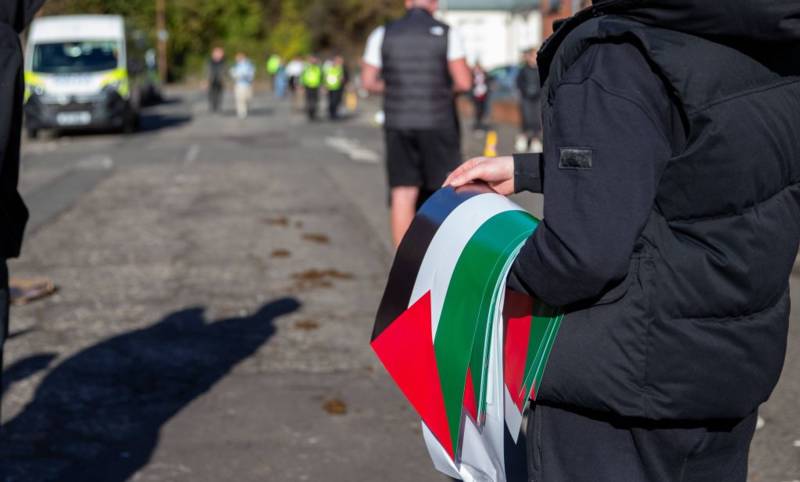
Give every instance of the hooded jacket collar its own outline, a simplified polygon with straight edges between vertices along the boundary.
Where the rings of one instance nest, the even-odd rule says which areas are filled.
[[[800,44],[800,0],[594,0],[593,5],[579,12],[571,18],[556,22],[554,34],[545,41],[540,50],[537,62],[542,73],[541,82],[545,82],[549,68],[558,47],[566,36],[578,26],[594,17],[609,15],[618,15],[654,27],[663,28],[711,39],[731,46],[759,57],[766,62],[777,65],[776,70],[783,70],[782,64],[789,64]]]
[[[759,43],[783,43],[800,41],[800,0],[595,0],[592,8],[597,11],[622,15],[652,26],[660,27],[724,41]]]

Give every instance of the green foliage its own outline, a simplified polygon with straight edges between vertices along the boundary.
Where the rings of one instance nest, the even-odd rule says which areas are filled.
[[[310,31],[303,17],[304,9],[300,0],[280,0],[279,9],[275,12],[274,23],[265,18],[267,24],[270,25],[266,45],[269,51],[276,53],[283,58],[291,58],[309,53],[312,48]]]
[[[404,3],[400,0],[166,0],[169,37],[170,70],[174,78],[201,69],[210,49],[217,45],[225,47],[228,52],[245,51],[259,64],[273,51],[286,58],[317,52],[324,53],[336,51],[355,58],[360,54],[366,37],[373,28],[402,13]],[[151,40],[155,44],[155,0],[49,0],[42,12],[47,15],[86,13],[123,14],[131,25],[148,33]]]

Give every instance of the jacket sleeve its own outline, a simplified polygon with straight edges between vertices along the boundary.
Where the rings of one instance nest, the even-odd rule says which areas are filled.
[[[17,33],[8,25],[0,22],[0,196],[7,181],[5,174],[18,162],[20,126],[16,124],[21,121],[21,102],[23,86],[21,84],[21,67],[22,61]]]
[[[564,306],[593,299],[626,276],[636,240],[646,224],[654,203],[658,181],[671,152],[667,129],[657,111],[668,109],[669,98],[662,84],[635,48],[610,53],[610,59],[586,54],[574,65],[575,75],[565,77],[556,89],[550,122],[545,137],[545,150],[543,162],[544,220],[523,248],[512,269],[511,280],[551,306]]]
[[[542,159],[543,157],[542,153],[518,153],[513,155],[514,167],[514,181],[515,191],[518,193],[525,191],[535,193],[542,193],[543,179],[543,175],[542,171],[543,165]]]

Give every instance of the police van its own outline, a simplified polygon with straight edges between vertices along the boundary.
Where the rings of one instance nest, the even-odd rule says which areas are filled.
[[[26,46],[25,75],[25,116],[28,135],[35,138],[41,129],[112,128],[132,132],[138,125],[143,93],[151,89],[146,58],[147,51],[143,34],[137,36],[126,30],[125,20],[120,16],[109,15],[41,16],[31,24]]]

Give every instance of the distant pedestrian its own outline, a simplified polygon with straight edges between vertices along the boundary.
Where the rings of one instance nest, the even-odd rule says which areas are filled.
[[[17,189],[19,173],[21,137],[23,117],[23,99],[25,87],[23,77],[23,54],[18,37],[42,5],[44,0],[5,0],[0,3],[0,42],[4,46],[0,51],[0,83],[3,87],[0,91],[0,352],[0,379],[2,379],[2,356],[3,346],[9,332],[9,297],[7,260],[19,255],[28,212]]]
[[[286,65],[285,72],[287,77],[289,90],[292,100],[293,107],[296,107],[298,94],[300,83],[300,79],[304,70],[304,62],[300,59],[294,58]]]
[[[469,92],[471,88],[471,74],[465,60],[465,52],[461,39],[453,29],[432,17],[438,6],[437,0],[406,0],[407,13],[404,17],[374,30],[368,39],[362,63],[362,86],[370,92],[384,94],[386,158],[390,191],[392,233],[395,244],[399,243],[414,217],[417,207],[433,192],[440,187],[449,172],[461,163],[461,138],[455,103],[455,92]]]
[[[485,130],[484,120],[486,113],[486,109],[489,96],[489,87],[488,76],[479,61],[476,63],[472,70],[473,86],[471,91],[475,114],[473,130]]]
[[[337,55],[332,60],[324,69],[324,77],[325,85],[328,95],[328,102],[329,116],[331,120],[337,119],[343,96],[344,90],[348,81],[348,75],[342,55]]]
[[[313,55],[309,57],[302,75],[302,84],[305,92],[306,112],[307,116],[310,121],[316,120],[319,100],[319,90],[322,84],[323,76],[322,68],[317,57]]]
[[[215,113],[219,111],[224,90],[225,65],[224,50],[220,47],[215,47],[212,51],[208,64],[208,89],[209,107],[210,111]]]
[[[270,77],[274,77],[278,72],[282,66],[282,61],[279,55],[275,54],[271,54],[266,63],[266,71]]]
[[[237,116],[241,119],[247,118],[248,113],[248,104],[252,97],[252,86],[255,75],[255,69],[253,65],[244,53],[240,52],[236,56],[236,64],[230,69],[230,74],[235,83],[234,92]]]
[[[285,67],[280,56],[276,54],[272,54],[268,59],[266,65],[266,70],[271,79],[273,94],[276,99],[280,99],[284,97],[287,86],[287,81]]]
[[[524,63],[517,77],[517,85],[520,97],[520,108],[522,120],[521,131],[517,139],[516,150],[520,152],[541,151],[542,147],[541,91],[539,72],[536,62],[537,53],[536,49],[530,49],[524,52]]]

